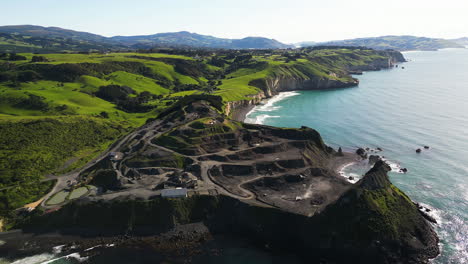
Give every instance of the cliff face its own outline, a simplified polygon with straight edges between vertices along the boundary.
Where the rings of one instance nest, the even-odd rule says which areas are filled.
[[[281,68],[274,72],[269,77],[252,80],[249,84],[262,90],[256,95],[251,95],[253,99],[229,102],[226,105],[226,113],[239,121],[243,121],[245,115],[254,105],[259,103],[262,99],[269,98],[281,92],[289,91],[312,90],[322,90],[351,87],[359,85],[359,80],[350,76],[351,73],[360,73],[363,71],[375,71],[393,67],[395,64],[406,61],[401,52],[388,50],[389,51],[374,51],[380,56],[365,61],[358,64],[354,64],[348,63],[340,64],[338,68],[334,68],[334,71],[330,70],[327,74],[318,75],[313,72],[309,72],[302,67],[294,68]]]
[[[428,259],[436,257],[439,253],[437,236],[430,225],[419,213],[417,208],[406,195],[390,183],[387,174],[389,166],[382,162],[377,162],[373,169],[367,173],[363,179],[344,194],[334,203],[329,205],[323,212],[312,217],[285,212],[281,210],[250,205],[228,196],[198,196],[182,199],[165,199],[157,198],[147,201],[128,198],[109,201],[78,201],[68,205],[58,211],[37,219],[34,225],[49,228],[69,229],[75,232],[95,230],[93,234],[125,233],[142,234],[155,234],[166,231],[180,224],[187,224],[202,221],[214,234],[238,234],[262,244],[266,244],[273,250],[283,250],[297,254],[307,259],[319,259],[328,263],[349,263],[349,259],[353,259],[354,263],[428,263]]]
[[[260,103],[263,99],[271,97],[271,96],[272,95],[268,96],[263,92],[259,92],[259,93],[251,97],[251,99],[247,100],[234,101],[226,103],[224,110],[227,116],[231,116],[235,120],[241,121],[245,118],[245,114],[249,111],[256,105]]]
[[[340,234],[334,241],[343,247],[343,250],[357,248],[363,249],[368,257],[377,258],[384,256],[384,258],[375,263],[427,263],[429,258],[435,258],[439,253],[438,238],[431,225],[424,218],[409,197],[391,183],[388,178],[387,172],[392,169],[383,161],[378,161],[370,171],[351,189],[345,193],[320,216],[319,221],[323,222],[321,232]]]
[[[199,180],[209,184],[204,171],[212,164],[208,177],[226,189],[216,188],[218,195],[194,195],[187,198],[166,199],[154,193],[147,197],[137,196],[149,190],[136,186],[123,188],[109,194],[121,195],[102,198],[97,194],[67,204],[59,210],[44,214],[37,210],[23,227],[26,231],[67,231],[73,233],[96,235],[117,234],[150,235],[162,233],[179,225],[201,222],[214,234],[235,234],[267,246],[273,250],[281,250],[301,256],[305,259],[315,259],[329,263],[349,263],[350,258],[356,263],[425,263],[439,253],[437,235],[409,198],[389,181],[387,173],[391,168],[381,160],[357,183],[353,185],[329,171],[328,164],[333,159],[335,152],[324,143],[319,133],[311,128],[285,129],[260,125],[244,124],[237,128],[237,136],[226,137],[228,128],[234,129],[235,124],[225,120],[216,127],[209,123],[203,125],[199,119],[184,121],[179,118],[194,116],[195,112],[198,118],[208,115],[212,118],[219,117],[217,111],[208,109],[205,103],[195,102],[168,114],[159,121],[180,122],[172,131],[172,137],[183,132],[187,139],[200,138],[196,131],[208,126],[210,134],[198,147],[215,149],[216,155],[199,155],[193,151],[194,143],[190,146],[170,144],[168,134],[151,143],[174,149],[179,153],[189,150],[191,157],[199,156],[198,171],[193,164],[182,166],[181,172],[192,172],[200,176]],[[167,152],[148,144],[143,151],[135,150],[137,155],[149,154],[141,159],[135,156],[124,165],[145,172],[151,159],[154,163]],[[294,195],[287,197],[305,185],[312,197]],[[151,179],[156,179],[161,172],[151,172],[151,177],[143,176],[145,185],[152,186]],[[234,145],[242,149],[222,157],[223,149]],[[133,174],[124,176],[137,185],[138,180]],[[167,168],[167,162],[163,165],[151,164],[159,169]],[[147,162],[136,166],[137,160]],[[297,205],[302,210],[297,210],[290,205]],[[236,142],[224,140],[241,139]]]
[[[322,78],[312,78],[308,79],[298,78],[277,77],[266,80],[267,88],[264,92],[267,95],[272,96],[277,94],[280,92],[288,91],[307,90],[326,89],[341,88],[350,87],[358,85],[359,81],[356,79],[352,79],[344,81],[342,80],[337,80]]]
[[[346,73],[358,71],[374,71],[393,67],[397,63],[406,61],[401,53],[396,51],[381,51],[377,53],[381,56],[379,58],[375,58],[359,65],[341,65],[345,73],[339,72],[329,72],[328,76],[316,76],[306,73],[303,75],[296,76],[286,75],[280,73],[265,79],[265,85],[257,85],[261,82],[258,82],[252,84],[262,89],[265,96],[270,97],[284,91],[305,90],[328,89],[351,87],[359,84],[358,80],[351,77]]]

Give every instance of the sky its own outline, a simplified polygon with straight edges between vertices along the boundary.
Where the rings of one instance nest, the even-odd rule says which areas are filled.
[[[15,25],[28,24],[46,26],[54,26],[108,36],[123,35],[145,35],[166,32],[186,31],[226,38],[241,38],[249,36],[259,36],[273,38],[286,43],[293,43],[301,41],[324,41],[387,35],[409,35],[444,38],[468,37],[468,0],[385,0],[240,0],[102,0],[0,0],[1,12],[0,25]]]

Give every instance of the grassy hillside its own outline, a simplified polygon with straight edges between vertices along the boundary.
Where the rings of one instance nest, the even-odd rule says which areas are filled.
[[[51,188],[51,182],[46,180],[45,175],[52,174],[58,175],[81,166],[104,150],[107,146],[126,133],[143,124],[149,118],[153,118],[184,96],[196,94],[203,96],[208,94],[217,95],[220,103],[248,99],[262,90],[257,81],[275,77],[314,78],[329,80],[348,80],[352,77],[346,71],[354,66],[365,65],[373,61],[387,58],[385,53],[364,49],[303,49],[292,51],[279,50],[275,51],[250,50],[208,52],[198,51],[170,51],[174,54],[149,53],[33,54],[29,53],[13,54],[0,54],[0,197],[0,214],[4,215],[13,209],[40,198]]]
[[[281,43],[277,40],[260,37],[249,37],[241,39],[230,39],[220,38],[183,31],[140,36],[124,36],[106,37],[90,33],[71,30],[55,27],[46,27],[30,25],[16,25],[14,26],[0,26],[0,52],[39,52],[43,53],[64,52],[112,51],[146,49],[156,47],[185,47],[208,48],[241,49],[274,49],[291,48],[294,46]]]
[[[11,210],[36,200],[47,193],[53,185],[54,181],[48,181],[42,176],[53,173],[63,173],[83,165],[92,158],[104,150],[108,145],[128,131],[129,127],[124,123],[114,123],[104,119],[80,116],[72,117],[56,117],[52,118],[12,120],[0,122],[0,215],[6,214]]]
[[[125,47],[117,44],[105,37],[89,33],[70,30],[54,27],[46,27],[27,25],[19,25],[17,26],[0,26],[0,51],[7,52],[54,52],[77,51],[86,51],[93,50],[97,51],[112,50],[120,50]]]
[[[239,69],[230,72],[229,69],[234,68],[232,63],[228,68],[228,73],[219,89],[213,93],[222,96],[225,101],[234,101],[248,99],[248,96],[257,94],[260,90],[252,81],[262,79],[266,79],[274,77],[284,77],[304,79],[311,78],[318,78],[334,80],[350,80],[351,78],[347,71],[351,66],[365,65],[376,59],[384,59],[384,55],[372,50],[330,49],[303,49],[299,52],[290,54],[280,54],[254,55],[248,62],[241,61]]]
[[[367,47],[380,50],[391,49],[403,51],[410,50],[436,50],[446,48],[463,48],[464,46],[460,45],[455,41],[442,39],[428,38],[424,37],[406,36],[381,36],[383,37],[367,38],[363,38],[344,40],[335,41],[320,43],[317,45],[338,46],[360,46]]]

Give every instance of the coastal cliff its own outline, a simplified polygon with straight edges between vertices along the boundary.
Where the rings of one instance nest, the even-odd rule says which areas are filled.
[[[290,91],[313,90],[322,90],[352,87],[359,85],[359,80],[351,76],[351,74],[362,74],[363,71],[376,71],[390,68],[399,63],[406,61],[404,57],[400,52],[388,50],[389,51],[374,51],[378,56],[368,59],[364,59],[356,55],[352,58],[360,60],[358,63],[354,62],[338,61],[342,58],[332,58],[325,61],[322,57],[311,59],[310,63],[317,63],[327,66],[326,74],[322,73],[318,73],[315,69],[310,69],[308,64],[298,64],[290,66],[283,66],[275,68],[267,77],[255,79],[249,82],[250,86],[258,88],[259,92],[257,94],[249,96],[249,99],[229,102],[226,103],[226,114],[239,121],[243,121],[247,113],[257,104],[263,99],[271,98],[281,92]]]
[[[319,133],[311,128],[287,129],[236,122],[225,118],[205,100],[199,102],[199,95],[179,106],[175,106],[157,121],[151,122],[135,134],[144,140],[138,142],[133,139],[122,143],[121,154],[126,150],[128,158],[121,161],[106,159],[82,173],[80,179],[84,182],[91,182],[102,191],[45,212],[37,210],[19,226],[25,231],[37,233],[50,231],[94,236],[127,234],[134,236],[158,235],[181,225],[201,222],[211,234],[239,235],[260,245],[268,245],[269,250],[293,253],[305,259],[316,259],[324,263],[348,263],[350,258],[360,263],[425,263],[439,254],[438,239],[432,227],[409,198],[389,181],[387,173],[391,168],[381,160],[356,184],[349,183],[328,164],[338,162],[337,152],[325,145]],[[166,198],[156,194],[161,183],[182,185],[192,178],[198,179],[200,186],[192,189],[190,197]],[[144,138],[163,127],[167,130],[148,142]],[[119,168],[109,184],[108,170]],[[207,96],[218,106],[219,101]]]
[[[37,225],[47,231],[60,230],[65,234],[85,234],[96,236],[115,234],[131,234],[136,236],[160,234],[178,226],[202,221],[212,234],[236,234],[260,244],[267,245],[270,250],[278,250],[296,254],[306,259],[319,259],[324,263],[348,263],[350,258],[357,263],[428,263],[428,259],[436,257],[439,253],[437,236],[430,225],[419,213],[417,208],[406,195],[390,183],[387,175],[388,165],[380,161],[365,176],[362,180],[346,192],[334,203],[329,205],[319,214],[312,217],[286,212],[278,209],[254,206],[225,195],[211,196],[195,196],[188,198],[172,199],[156,198],[149,200],[135,199],[131,197],[123,197],[109,201],[98,201],[80,200],[66,206],[60,210],[35,219],[32,229],[25,227],[26,231],[36,232]]]

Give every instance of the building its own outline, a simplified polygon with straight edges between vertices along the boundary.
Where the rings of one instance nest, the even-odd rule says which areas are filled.
[[[185,188],[176,188],[174,189],[163,189],[161,192],[161,196],[165,198],[180,198],[187,197],[188,190]]]
[[[110,151],[109,156],[112,161],[117,161],[122,159],[123,157],[123,153],[119,152],[111,152]]]

